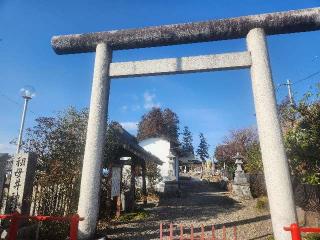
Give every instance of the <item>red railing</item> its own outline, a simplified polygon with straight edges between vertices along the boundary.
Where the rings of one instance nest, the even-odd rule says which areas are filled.
[[[77,240],[78,226],[80,221],[84,220],[85,219],[78,216],[80,215],[76,214],[68,217],[52,216],[30,216],[22,215],[18,213],[12,213],[14,214],[0,215],[0,219],[7,219],[11,220],[11,222],[9,228],[8,236],[8,240],[16,240],[19,226],[19,220],[24,219],[29,219],[37,221],[60,221],[64,222],[65,221],[69,221],[70,223],[70,233],[69,231],[70,240]]]
[[[196,235],[195,235],[194,231],[194,227],[195,226],[191,225],[190,230],[190,235],[189,237],[185,237],[184,231],[184,227],[181,223],[179,226],[180,230],[180,236],[175,238],[174,233],[173,224],[171,223],[169,227],[169,240],[218,240],[215,235],[215,230],[216,230],[214,226],[211,227],[211,236],[206,236],[205,232],[205,228],[204,225],[201,225],[201,232],[200,236]],[[162,240],[166,239],[163,232],[164,228],[163,227],[163,223],[160,223],[160,240]],[[223,226],[222,231],[222,238],[218,239],[225,240],[226,240],[226,228],[227,227]],[[233,228],[233,240],[237,240],[237,230],[235,225]]]
[[[290,231],[292,236],[292,240],[301,240],[301,233],[303,232],[308,233],[306,232],[313,233],[320,233],[320,228],[303,227],[299,227],[298,224],[291,224],[290,227],[284,227],[285,232],[286,231]]]

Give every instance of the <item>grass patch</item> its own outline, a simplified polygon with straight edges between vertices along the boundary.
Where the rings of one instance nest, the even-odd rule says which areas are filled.
[[[311,233],[306,235],[302,238],[305,240],[320,240],[320,234],[318,233]]]
[[[121,222],[125,222],[134,221],[143,220],[149,217],[150,214],[147,211],[143,210],[139,210],[129,213],[125,213],[123,214],[118,218],[115,220]]]
[[[256,207],[258,210],[267,210],[268,208],[268,198],[265,196],[261,196],[263,197],[259,197],[257,200]]]

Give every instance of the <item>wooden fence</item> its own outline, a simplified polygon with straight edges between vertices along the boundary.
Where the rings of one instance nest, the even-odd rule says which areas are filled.
[[[79,193],[79,185],[80,181],[74,177],[70,182],[65,183],[47,182],[43,182],[36,180],[33,185],[33,189],[30,210],[29,215],[67,215],[76,213],[78,203]],[[2,194],[1,213],[9,213],[7,209],[9,205],[8,195],[8,191],[10,179],[7,179]]]
[[[69,183],[63,183],[41,184],[39,181],[34,184],[31,204],[30,215],[65,215],[71,214],[75,212],[77,208],[79,193],[79,183],[74,179]]]

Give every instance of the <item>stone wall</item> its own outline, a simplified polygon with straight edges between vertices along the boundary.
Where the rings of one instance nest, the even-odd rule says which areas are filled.
[[[295,196],[296,205],[300,207],[306,211],[310,211],[319,212],[320,214],[320,185],[299,184],[294,182],[293,185],[294,192]]]

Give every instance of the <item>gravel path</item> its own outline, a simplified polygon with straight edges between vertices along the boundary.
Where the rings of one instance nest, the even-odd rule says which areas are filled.
[[[239,240],[267,239],[271,232],[271,225],[269,213],[266,211],[260,211],[255,208],[256,204],[256,200],[240,201],[235,200],[229,193],[220,190],[216,183],[204,183],[200,181],[186,181],[181,185],[182,195],[180,198],[172,198],[162,199],[156,206],[145,209],[151,214],[148,218],[140,221],[133,221],[126,223],[118,223],[114,225],[109,225],[105,232],[109,239],[113,239],[132,240],[136,239],[143,240],[159,239],[159,225],[161,221],[165,224],[166,234],[170,222],[175,223],[176,233],[178,237],[178,225],[182,224],[186,226],[185,237],[189,236],[190,230],[190,225],[193,224],[195,233],[199,233],[202,224],[204,225],[207,237],[211,236],[211,226],[215,224],[216,232],[216,236],[221,240],[222,232],[222,226],[226,224],[227,230],[227,239],[232,239],[232,226],[237,226],[237,235]]]

